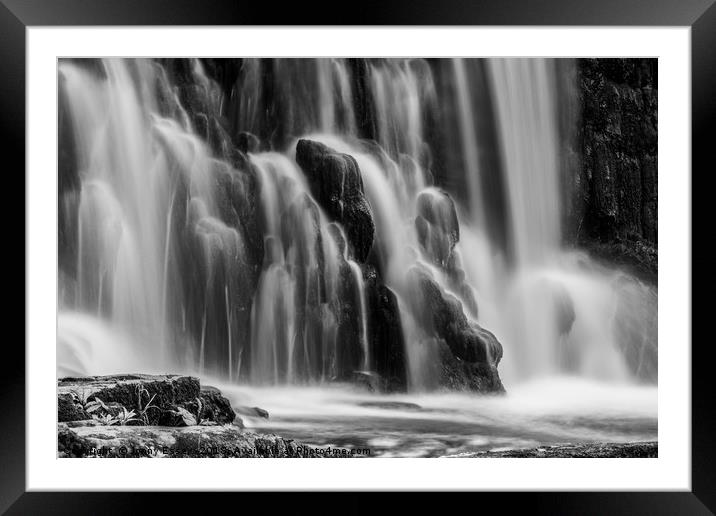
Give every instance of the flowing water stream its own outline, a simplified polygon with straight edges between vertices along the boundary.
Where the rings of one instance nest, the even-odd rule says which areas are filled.
[[[61,126],[60,143],[74,152],[74,187],[59,188],[60,233],[69,251],[59,257],[58,376],[136,372],[182,372],[195,374],[223,389],[236,405],[258,405],[269,410],[271,419],[244,418],[246,425],[318,445],[369,447],[384,455],[439,455],[543,443],[656,439],[656,290],[621,271],[599,265],[564,244],[560,160],[559,99],[554,61],[539,59],[448,60],[437,63],[420,59],[352,60],[244,60],[229,91],[209,76],[200,59],[182,61],[105,59],[88,65],[75,60],[59,62],[60,107],[71,122]],[[374,262],[398,300],[408,376],[406,394],[368,394],[340,380],[346,323],[357,341],[356,369],[369,374],[376,365],[369,346],[370,319],[362,264],[348,251],[346,231],[318,205],[296,160],[296,140],[312,139],[355,158],[375,223]],[[502,344],[503,358],[498,367],[507,396],[488,396],[439,390],[427,323],[415,308],[413,276],[405,272],[419,269],[458,301],[469,323],[489,329]],[[421,201],[439,205],[445,197],[442,185],[456,203],[460,235],[453,252],[462,280],[458,281],[428,255],[439,252],[442,235],[430,233],[422,240],[415,223]],[[259,143],[237,154],[230,132],[257,135]],[[491,115],[494,147],[475,128]],[[451,154],[451,170],[436,170],[438,151]],[[485,152],[499,157],[499,170],[486,167]],[[502,210],[495,210],[495,179],[499,179]],[[340,306],[351,306],[352,321],[344,322]],[[502,240],[493,238],[495,227],[505,228]]]

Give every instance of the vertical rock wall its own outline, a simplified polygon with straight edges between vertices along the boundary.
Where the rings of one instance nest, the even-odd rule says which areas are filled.
[[[611,261],[628,265],[641,275],[656,281],[658,236],[657,225],[657,59],[605,59],[579,59],[576,66],[577,106],[580,112],[576,142],[567,145],[565,156],[575,156],[566,162],[565,179],[567,186],[567,238],[578,244]]]

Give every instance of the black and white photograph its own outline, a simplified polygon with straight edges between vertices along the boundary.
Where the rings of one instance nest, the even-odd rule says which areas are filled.
[[[379,458],[658,458],[658,136],[659,60],[653,57],[475,58],[454,57],[187,58],[58,58],[57,63],[57,458]]]
[[[399,492],[423,511],[434,494],[479,510],[495,500],[503,512],[542,514],[709,515],[716,511],[712,347],[693,322],[707,323],[710,304],[694,295],[708,286],[707,259],[694,259],[693,244],[708,245],[708,214],[698,213],[711,189],[698,184],[711,175],[716,114],[716,0],[592,3],[585,0],[384,1],[338,10],[320,5],[178,0],[0,0],[0,131],[3,148],[7,322],[24,325],[24,346],[7,332],[0,403],[0,514],[119,514],[148,512],[195,513],[216,506],[271,512],[289,494],[290,512],[336,511],[359,515],[386,506],[384,493]],[[20,281],[24,260],[24,295],[10,295],[11,280]],[[24,230],[24,246],[10,234]]]
[[[634,0],[598,5],[581,0],[390,1],[361,5],[348,15],[306,4],[249,4],[228,0],[121,0],[0,0],[0,104],[6,212],[6,259],[24,262],[24,297],[10,295],[10,281],[21,279],[21,264],[6,265],[7,320],[19,324],[24,309],[24,347],[9,333],[5,339],[0,450],[0,514],[120,514],[140,512],[198,512],[219,504],[245,511],[253,502],[269,512],[282,500],[273,494],[298,494],[289,511],[303,513],[322,508],[356,514],[386,506],[370,494],[402,491],[425,511],[429,493],[461,493],[461,504],[482,509],[487,499],[516,514],[713,514],[714,508],[712,349],[691,314],[711,306],[693,295],[707,286],[706,260],[693,260],[693,243],[708,244],[706,205],[709,188],[691,185],[711,173],[716,110],[716,0],[664,0],[648,7]],[[9,232],[24,226],[24,247]]]

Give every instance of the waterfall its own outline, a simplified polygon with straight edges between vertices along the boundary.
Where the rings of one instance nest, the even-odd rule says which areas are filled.
[[[595,264],[586,255],[565,249],[562,232],[558,113],[553,62],[541,59],[489,59],[486,67],[497,148],[491,148],[474,126],[475,119],[488,117],[472,94],[476,86],[471,67],[461,58],[440,63],[421,59],[245,59],[228,64],[220,76],[210,60],[104,59],[100,61],[60,60],[60,102],[71,118],[71,152],[77,187],[60,193],[63,206],[75,206],[59,223],[75,232],[72,265],[61,265],[57,365],[62,375],[173,369],[255,384],[315,384],[406,372],[408,390],[431,390],[457,384],[451,376],[487,375],[478,388],[495,391],[496,366],[507,385],[533,377],[566,373],[626,382],[636,375],[628,356],[648,354],[655,345],[655,290],[618,271]],[[301,138],[325,144],[343,175],[335,192],[314,183],[296,153]],[[355,241],[362,228],[350,227],[348,196],[364,197],[375,231],[364,257]],[[468,190],[467,195],[440,181],[440,134],[458,135],[450,164]],[[483,188],[487,177],[499,174],[506,213],[489,212],[493,189]],[[482,150],[499,156],[501,170],[485,169],[480,158]],[[497,218],[507,232],[504,243],[493,241],[488,230]],[[352,184],[348,169],[354,161],[360,177]],[[444,93],[447,80],[455,96]]]
[[[504,330],[503,343],[513,351],[505,361],[505,375],[518,379],[532,376],[568,372],[609,379],[624,380],[630,376],[620,348],[630,336],[620,335],[614,325],[612,308],[621,294],[614,286],[619,274],[590,265],[585,268],[579,261],[590,263],[586,257],[569,253],[561,248],[561,201],[558,152],[559,138],[556,119],[555,74],[553,61],[544,59],[490,59],[487,63],[506,182],[510,243],[516,266],[500,281],[508,294],[503,301],[493,300],[501,309],[494,314],[496,326]],[[648,333],[648,317],[640,331]]]
[[[479,224],[485,224],[485,213],[483,209],[483,197],[478,157],[477,140],[474,127],[474,120],[475,114],[469,89],[466,67],[463,59],[455,58],[452,61],[457,92],[457,108],[459,117],[462,152],[464,159],[464,174],[467,178],[469,193],[468,198],[472,218],[477,220]]]
[[[495,101],[502,155],[506,173],[510,224],[515,255],[521,266],[544,263],[549,259],[549,254],[557,249],[561,239],[560,222],[560,198],[558,180],[558,141],[554,93],[554,87],[550,82],[554,75],[550,61],[543,59],[492,59],[488,62],[493,94]]]

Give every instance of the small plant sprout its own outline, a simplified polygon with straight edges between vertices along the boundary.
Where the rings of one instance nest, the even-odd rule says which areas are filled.
[[[92,417],[93,419],[103,425],[110,426],[118,423],[118,419],[114,418],[111,414],[107,414],[99,415],[93,414]]]
[[[140,419],[136,417],[137,413],[133,410],[127,410],[125,406],[121,406],[122,412],[116,416],[118,423],[123,426],[128,424],[128,423],[136,421],[140,421]]]
[[[201,417],[202,410],[203,406],[201,400],[198,396],[195,400],[197,404],[197,408],[196,419],[197,423],[200,424],[204,421]]]
[[[85,411],[89,414],[95,412],[100,409],[104,409],[105,413],[109,413],[109,407],[99,398],[95,396],[93,401],[87,403],[84,407]]]
[[[149,425],[149,418],[148,411],[151,409],[161,410],[158,406],[154,405],[153,402],[156,396],[156,393],[149,398],[149,393],[147,389],[142,385],[138,385],[137,389],[138,397],[138,405],[139,411],[138,415],[142,422],[145,426]],[[142,406],[142,399],[145,394],[149,399],[149,400],[143,408]]]
[[[80,390],[82,391],[72,390],[71,393],[72,397],[84,407],[86,406],[92,393],[92,392],[85,389]]]

